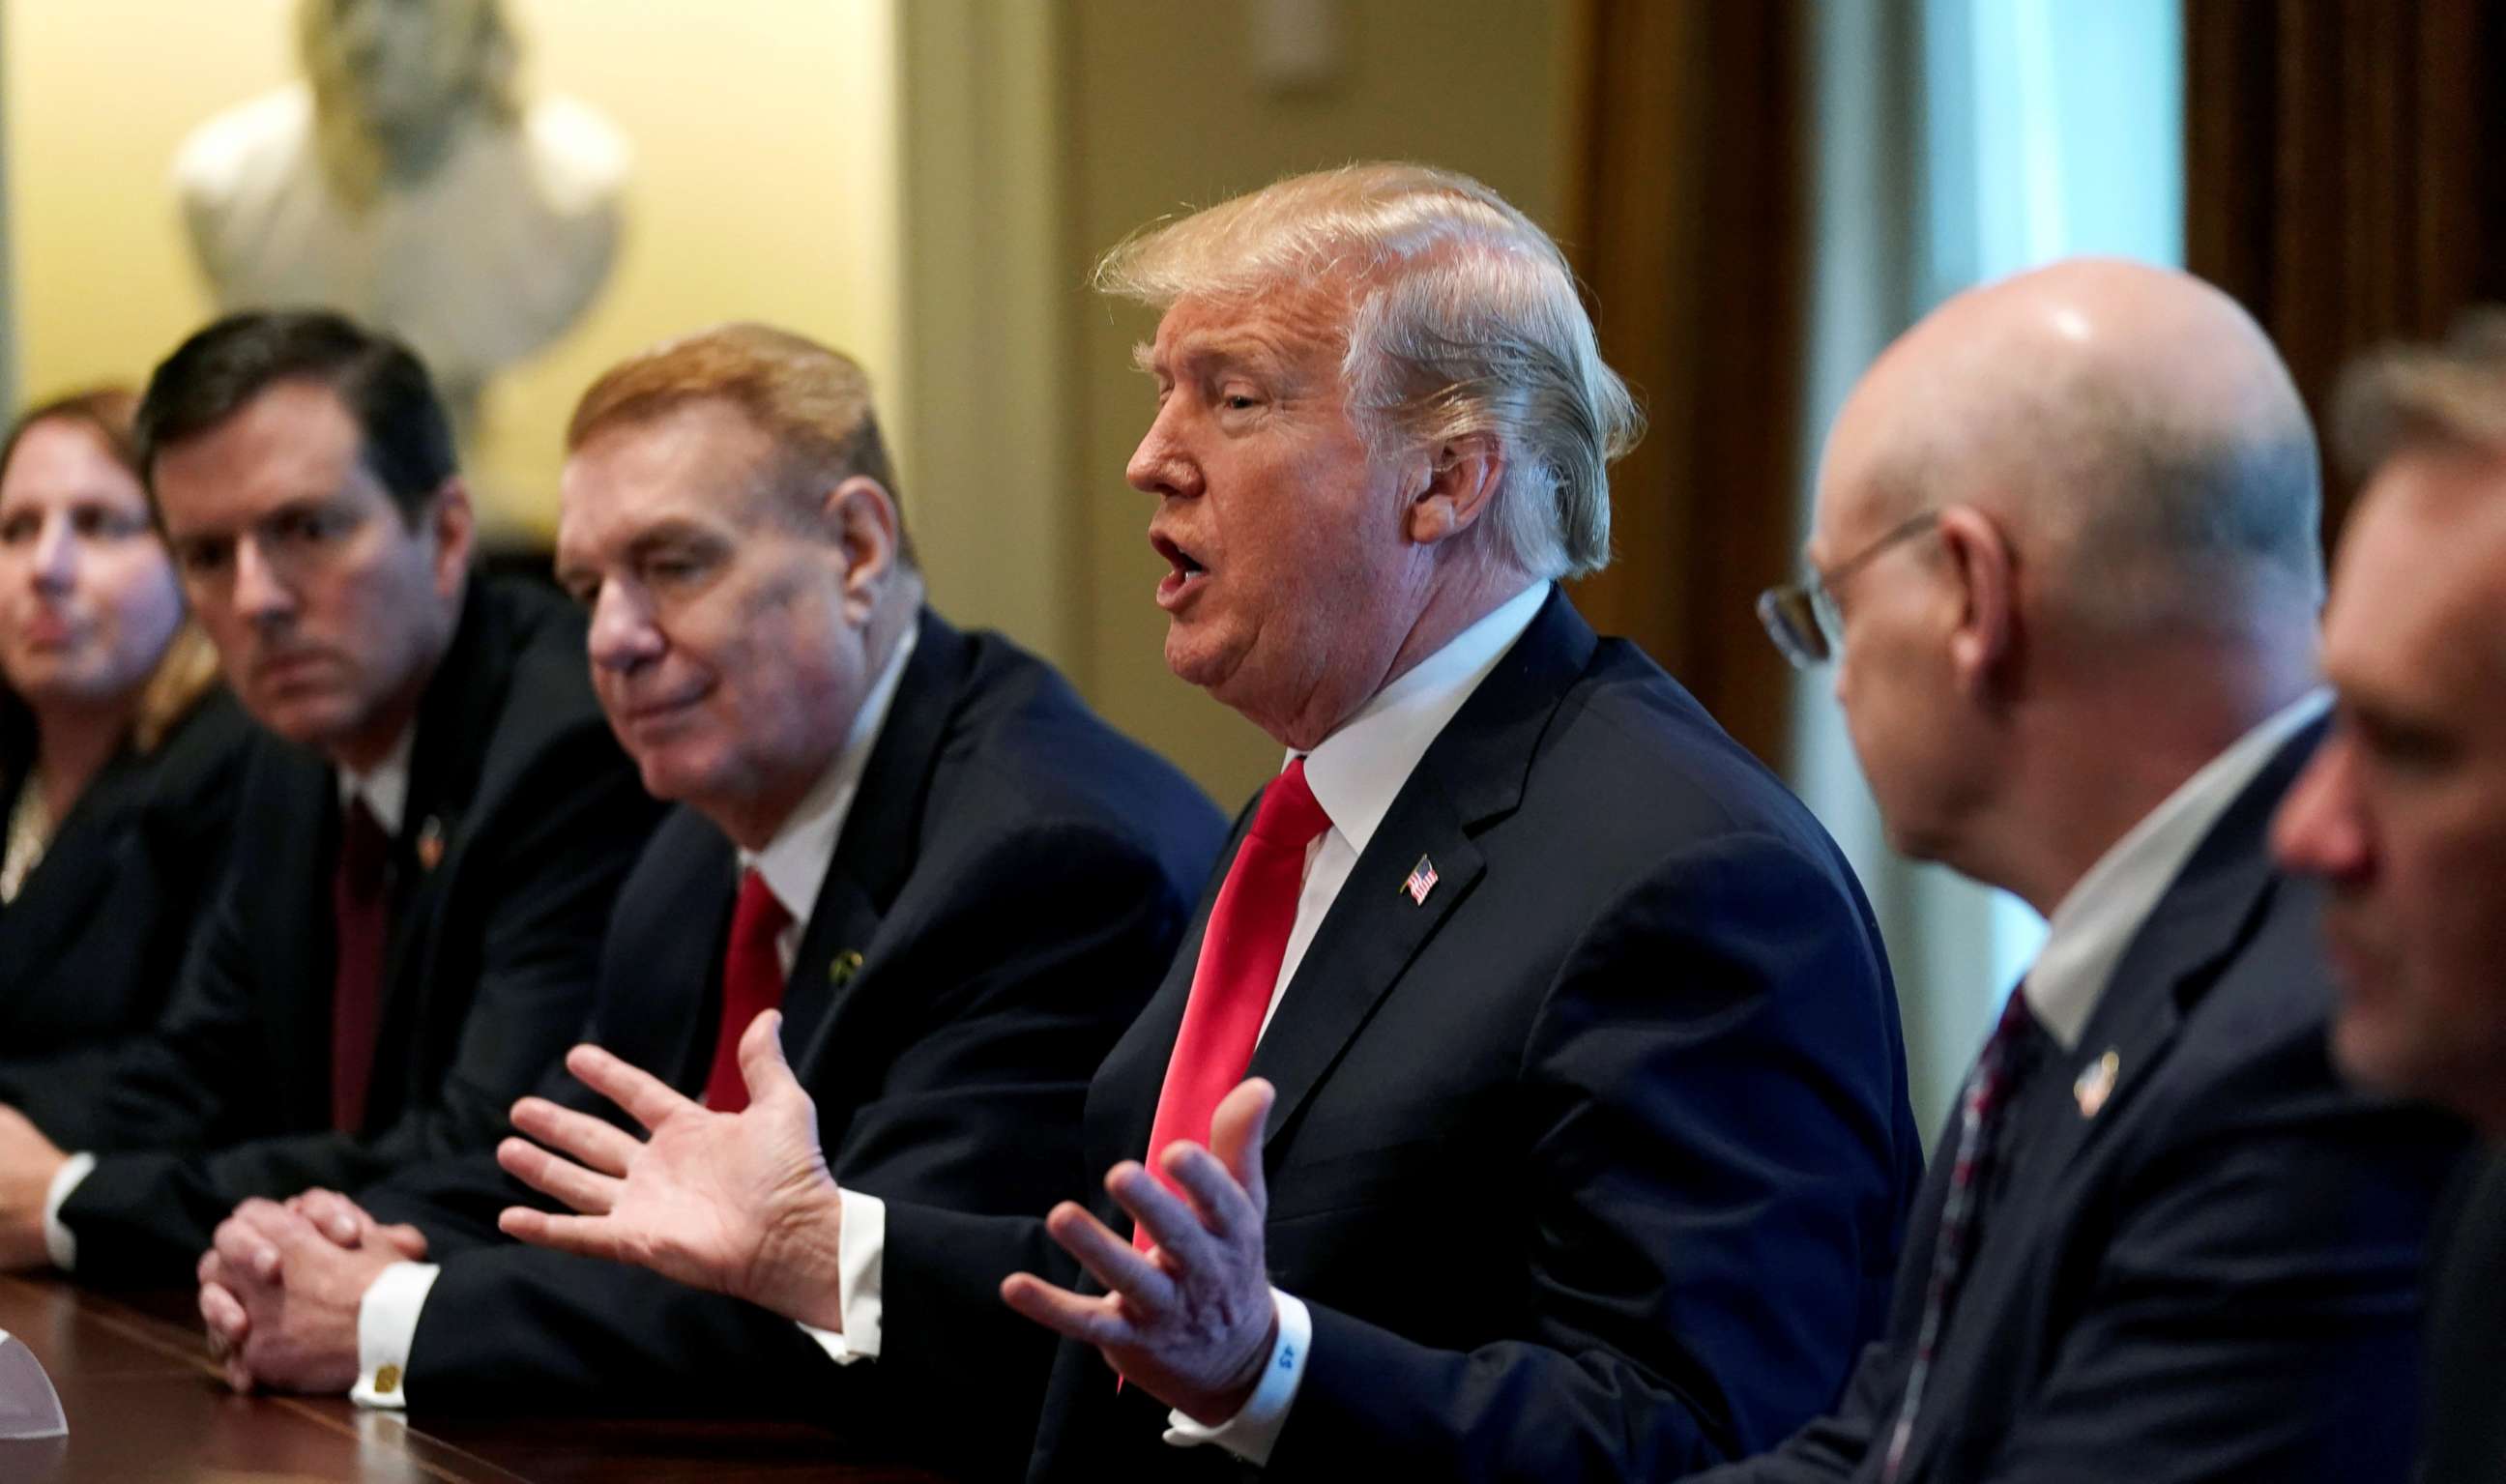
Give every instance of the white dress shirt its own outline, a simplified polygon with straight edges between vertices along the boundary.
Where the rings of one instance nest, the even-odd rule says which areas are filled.
[[[344,768],[336,769],[338,793],[343,811],[352,800],[362,800],[388,839],[397,839],[406,809],[414,726],[406,727],[382,760],[371,770],[356,773]],[[49,1183],[42,1219],[48,1254],[54,1266],[65,1272],[74,1270],[77,1249],[75,1234],[61,1221],[59,1212],[95,1166],[96,1156],[89,1150],[72,1154]]]
[[[1378,692],[1306,758],[1306,779],[1332,825],[1308,848],[1299,903],[1263,1024],[1266,1029],[1330,908],[1421,756],[1540,612],[1550,584],[1540,581],[1505,602]],[[1217,1428],[1203,1427],[1178,1412],[1170,1413],[1166,1441],[1185,1447],[1212,1441],[1258,1465],[1266,1461],[1301,1383],[1311,1328],[1307,1308],[1293,1296],[1273,1290],[1279,1333],[1256,1393],[1236,1416]],[[877,1285],[881,1254],[871,1250],[857,1268],[853,1237],[856,1223],[877,1226],[883,1246],[884,1203],[876,1197],[850,1190],[844,1192],[841,1242],[844,1330],[854,1358],[877,1355],[879,1332],[856,1328],[856,1274]]]
[[[775,940],[778,958],[786,977],[790,974],[854,797],[918,635],[910,624],[858,712],[841,750],[762,851],[738,851],[739,871],[755,868],[790,920]],[[440,1264],[397,1261],[379,1273],[361,1299],[358,1318],[359,1377],[349,1396],[360,1405],[397,1409],[408,1405],[404,1377],[426,1297],[441,1271]],[[863,1283],[866,1323],[876,1331],[879,1301],[875,1260]],[[803,1325],[841,1364],[856,1359],[839,1335]],[[839,1246],[849,1277],[856,1254],[849,1212]],[[874,1244],[883,1239],[883,1210],[860,1240]]]
[[[2330,703],[2330,691],[2316,689],[2274,714],[2199,770],[2108,849],[2055,908],[2044,944],[2023,983],[2029,1009],[2066,1054],[2074,1050],[2130,942],[2221,816],[2294,734],[2325,713]]]

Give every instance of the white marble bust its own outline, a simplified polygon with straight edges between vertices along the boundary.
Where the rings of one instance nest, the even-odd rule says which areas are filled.
[[[173,171],[192,246],[222,309],[315,304],[338,309],[401,337],[423,357],[465,435],[475,422],[479,394],[491,374],[554,340],[583,313],[607,277],[615,257],[629,152],[618,130],[585,105],[552,96],[524,104],[514,93],[515,46],[497,0],[300,0],[299,41],[306,81],[244,103],[200,125],[181,146]]]

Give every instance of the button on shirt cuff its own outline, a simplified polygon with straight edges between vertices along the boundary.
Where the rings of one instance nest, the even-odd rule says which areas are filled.
[[[882,1200],[848,1189],[841,1194],[841,1222],[839,1239],[839,1304],[844,1329],[841,1334],[804,1324],[798,1326],[823,1349],[832,1360],[841,1365],[877,1359],[880,1351],[882,1315],[881,1287],[886,1211]]]
[[[75,1268],[77,1239],[60,1219],[60,1212],[77,1187],[95,1169],[96,1155],[85,1151],[71,1154],[57,1170],[49,1184],[43,1210],[44,1238],[50,1261],[65,1273]]]
[[[406,1409],[406,1371],[423,1305],[442,1269],[437,1263],[395,1262],[379,1273],[360,1300],[357,1323],[359,1376],[349,1395],[352,1401],[361,1406],[397,1410]]]
[[[1310,1348],[1312,1325],[1308,1309],[1301,1300],[1274,1288],[1271,1291],[1278,1322],[1276,1338],[1256,1390],[1237,1414],[1214,1428],[1199,1424],[1180,1411],[1170,1411],[1164,1441],[1172,1446],[1189,1447],[1213,1443],[1256,1466],[1266,1466],[1295,1399]]]

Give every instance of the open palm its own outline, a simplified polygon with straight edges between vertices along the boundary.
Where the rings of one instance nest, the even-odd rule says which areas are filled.
[[[841,1199],[819,1146],[814,1106],[781,1055],[778,1013],[769,1011],[750,1025],[738,1048],[750,1105],[738,1114],[712,1112],[598,1047],[579,1045],[566,1057],[569,1070],[588,1086],[614,1102],[648,1132],[643,1140],[607,1122],[540,1099],[524,1098],[514,1108],[515,1126],[550,1148],[509,1138],[498,1149],[499,1163],[517,1177],[581,1214],[558,1217],[526,1208],[509,1208],[499,1220],[503,1230],[524,1242],[647,1268],[682,1283],[737,1296],[807,1323],[840,1328],[837,1258]]]

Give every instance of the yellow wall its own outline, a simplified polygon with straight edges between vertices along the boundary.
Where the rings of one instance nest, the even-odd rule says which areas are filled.
[[[1076,357],[1064,395],[1073,401],[1078,581],[1069,587],[1082,686],[1110,720],[1187,767],[1231,810],[1279,764],[1279,750],[1242,719],[1168,675],[1161,654],[1165,620],[1150,597],[1164,566],[1145,542],[1151,501],[1124,484],[1123,470],[1150,413],[1150,388],[1130,364],[1129,346],[1154,333],[1154,317],[1128,306],[1088,301],[1081,287],[1090,259],[1152,218],[1256,187],[1283,173],[1368,158],[1414,159],[1474,173],[1556,231],[1564,201],[1578,9],[1566,0],[1346,0],[1322,7],[1342,17],[1345,65],[1337,81],[1313,92],[1268,91],[1253,75],[1251,23],[1272,5],[1215,5],[1155,0],[1071,0],[1067,53],[1070,135],[1064,151]]]
[[[577,393],[607,364],[649,341],[721,318],[766,317],[858,355],[901,412],[891,0],[507,0],[527,48],[527,88],[564,92],[597,107],[629,137],[636,155],[626,240],[611,284],[581,325],[494,388],[472,475],[484,504],[507,524],[545,528],[552,512],[560,430]],[[19,390],[30,397],[103,378],[136,379],[210,308],[181,240],[166,171],[179,140],[203,118],[291,78],[290,0],[17,0],[5,7],[5,99]]]
[[[1084,285],[1093,256],[1147,220],[1305,168],[1361,158],[1414,158],[1477,173],[1554,229],[1565,202],[1577,0],[1320,0],[1342,24],[1342,69],[1321,88],[1274,92],[1253,75],[1256,18],[1307,7],[1146,0],[508,0],[529,45],[528,83],[588,100],[620,125],[638,151],[628,234],[616,277],[583,326],[499,387],[476,477],[509,519],[544,524],[571,399],[609,361],[659,336],[730,316],[769,318],[852,350],[872,369],[903,468],[906,505],[942,610],[1001,628],[1058,661],[1110,720],[1175,759],[1231,807],[1277,763],[1276,750],[1250,725],[1164,671],[1146,498],[1125,488],[1121,473],[1150,406],[1128,349],[1154,329],[1146,313],[1097,300]],[[206,310],[175,225],[165,169],[194,124],[288,77],[287,0],[17,0],[0,9],[20,390],[31,397],[102,376],[136,377]]]

